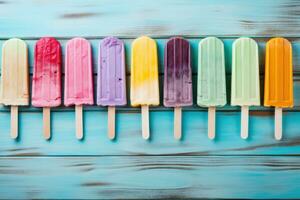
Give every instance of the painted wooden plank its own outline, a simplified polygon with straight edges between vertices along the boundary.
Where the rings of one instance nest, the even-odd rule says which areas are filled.
[[[226,72],[229,76],[231,74],[232,44],[237,37],[232,38],[222,37],[221,38],[224,43],[225,53],[225,60]],[[289,38],[292,43],[293,51],[293,60],[294,74],[300,75],[300,38]],[[187,38],[191,45],[192,67],[193,74],[197,74],[198,54],[198,44],[203,37]],[[263,37],[265,38],[254,38],[258,42],[259,48],[260,69],[261,75],[264,71],[265,60],[264,62],[265,55],[265,44],[270,38]],[[157,43],[158,50],[159,66],[159,71],[162,75],[164,71],[163,61],[164,53],[164,49],[167,39],[163,39],[160,37],[155,39]],[[98,37],[93,39],[89,39],[90,44],[91,42],[93,57],[93,71],[95,75],[97,73],[97,69],[98,51],[99,43],[103,37]],[[34,73],[33,72],[34,52],[34,47],[36,42],[39,38],[35,39],[25,40],[28,46],[29,50],[29,60],[30,74]],[[122,38],[125,44],[126,58],[127,74],[130,74],[130,65],[131,49],[131,45],[133,38],[130,39],[126,38]],[[65,48],[67,41],[72,38],[70,37],[62,39],[63,38],[58,38],[58,39],[62,46],[62,56],[63,66],[64,66],[65,56]],[[0,46],[1,47],[6,40],[0,39]],[[0,47],[0,55],[2,54],[2,50]],[[62,71],[64,74],[64,67]],[[2,59],[0,56],[0,61]]]
[[[77,1],[65,0],[67,1],[46,1],[24,0],[15,1],[9,0],[2,0],[0,5],[1,13],[0,22],[1,26],[0,31],[0,37],[22,36],[27,37],[32,37],[49,35],[60,36],[104,36],[108,35],[123,36],[134,36],[145,34],[164,36],[169,35],[188,35],[192,36],[205,35],[236,35],[259,36],[281,35],[286,36],[296,36],[300,33],[299,22],[299,14],[297,11],[300,5],[300,1],[288,0],[268,0],[264,1],[256,0],[249,1],[227,0],[217,0],[213,1],[207,0],[200,1],[194,0],[187,2],[183,0],[161,0],[158,7],[157,2],[150,1],[114,0],[105,0],[99,1],[95,0]],[[28,14],[20,16],[25,10]]]
[[[32,112],[20,112],[20,123],[19,140],[12,140],[9,136],[9,113],[3,112],[0,113],[0,156],[27,156],[49,155],[53,156],[58,155],[170,155],[300,155],[300,143],[299,130],[300,112],[283,112],[283,141],[276,141],[274,138],[274,112],[268,112],[254,111],[250,112],[249,125],[249,140],[244,140],[240,138],[240,112],[216,112],[216,139],[212,141],[207,136],[207,112],[186,111],[183,109],[182,121],[183,131],[183,137],[181,141],[175,140],[173,136],[173,111],[150,111],[150,117],[151,139],[146,142],[141,136],[141,114],[137,111],[116,113],[116,140],[112,141],[107,138],[107,111],[90,111],[84,113],[84,129],[85,137],[82,141],[78,141],[75,136],[75,115],[74,111],[66,112],[52,112],[51,115],[52,138],[49,142],[45,140],[42,133],[42,113]]]
[[[167,156],[162,157],[152,156],[124,156],[120,157],[48,157],[0,158],[0,193],[1,199],[114,199],[180,199],[203,198],[246,198],[251,199],[300,198],[300,187],[298,183],[300,179],[300,162],[299,157],[263,156],[246,157],[242,156],[229,157],[209,156]]]

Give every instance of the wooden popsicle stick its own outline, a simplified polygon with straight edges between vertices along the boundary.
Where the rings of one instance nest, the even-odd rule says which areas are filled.
[[[81,105],[76,105],[75,108],[75,116],[76,120],[75,118],[76,124],[76,136],[78,140],[79,138],[79,140],[83,138],[83,106]]]
[[[277,140],[281,140],[282,138],[282,108],[276,107],[275,108],[275,139]]]
[[[108,106],[108,138],[112,140],[115,138],[115,107],[113,106]]]
[[[50,125],[50,108],[48,107],[44,107],[43,110],[43,128],[44,138],[47,140],[49,140],[51,136]]]
[[[147,105],[143,105],[141,106],[142,114],[142,134],[143,138],[147,140],[147,138],[148,140],[150,136],[149,123],[149,106]]]
[[[215,137],[215,117],[216,107],[211,106],[213,107],[208,107],[208,135],[209,139],[214,139]]]
[[[247,106],[242,106],[241,109],[241,138],[246,139],[248,138],[248,124],[249,116],[248,118],[249,112],[249,107]]]
[[[174,107],[174,138],[180,140],[182,136],[182,111],[181,107]]]
[[[11,137],[12,139],[16,139],[18,136],[18,106],[11,106]]]

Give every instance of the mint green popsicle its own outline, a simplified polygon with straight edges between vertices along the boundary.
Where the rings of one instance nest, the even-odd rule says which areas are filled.
[[[260,105],[260,99],[259,76],[259,67],[258,52],[258,48],[257,44],[253,39],[249,38],[239,38],[233,43],[232,56],[232,75],[231,98],[231,105],[235,106],[236,105],[243,106]]]
[[[225,70],[224,47],[223,42],[219,39],[215,37],[209,37],[200,41],[198,49],[198,81],[197,102],[198,106],[207,107],[224,106],[226,103],[226,85]]]
[[[258,50],[258,46],[256,42],[252,39],[248,38],[239,38],[233,43],[232,56],[232,74],[231,97],[231,105],[236,105],[241,106],[241,137],[245,140],[248,136],[249,106],[254,105],[260,105],[260,99],[259,76],[259,69]]]

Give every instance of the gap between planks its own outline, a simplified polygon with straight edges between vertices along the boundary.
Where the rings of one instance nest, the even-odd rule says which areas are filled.
[[[270,117],[274,115],[274,108],[272,107],[266,107],[260,106],[262,107],[250,107],[249,111],[249,115],[253,115],[252,111],[253,112],[255,112],[270,113]],[[116,115],[119,113],[140,113],[140,109],[135,107],[132,107],[129,105],[125,107],[118,107],[117,109]],[[235,106],[226,105],[226,106],[217,110],[216,113],[224,113],[235,112],[240,113],[240,108]],[[84,106],[84,111],[99,112],[107,112],[107,108],[105,107],[94,105],[90,105],[88,106]],[[37,113],[41,113],[43,109],[32,107],[26,107],[20,106],[18,110],[20,115],[21,112]],[[196,106],[183,108],[182,111],[189,112],[208,112],[208,108],[199,107],[195,105]],[[56,107],[51,109],[51,112],[75,112],[75,108],[71,107],[66,107],[62,106],[60,107]],[[173,108],[169,108],[161,106],[157,106],[155,107],[149,107],[149,112],[160,112],[164,111],[173,112]],[[287,108],[283,110],[283,115],[287,113],[298,112],[300,112],[300,106],[296,106],[292,108]],[[0,112],[6,113],[10,113],[10,107],[8,106],[3,106],[5,107],[0,108]]]
[[[212,35],[214,34],[208,35],[188,35],[184,34],[164,35],[160,35],[148,34],[146,35],[154,39],[168,39],[177,35],[183,37],[187,39],[199,39],[209,37],[217,37],[221,39],[233,39],[238,38],[244,36],[242,35],[237,34],[223,35]],[[83,37],[86,39],[102,39],[109,36],[110,35],[99,35],[95,36],[87,35],[81,35],[67,36],[51,35],[51,37],[53,37],[59,40],[67,40],[76,37]],[[274,34],[266,35],[267,34],[263,35],[249,35],[246,37],[250,37],[256,39],[269,39],[275,37]],[[114,37],[118,37],[120,39],[135,39],[139,37],[141,36],[139,35],[129,35],[131,36],[123,35],[119,35],[115,34]],[[283,37],[291,41],[300,40],[300,39],[299,35],[281,35],[281,37]],[[19,39],[26,40],[37,40],[44,36],[40,36],[34,37],[36,36],[24,37],[16,35],[13,37],[18,37]],[[0,40],[7,40],[13,38],[11,37],[0,37]]]

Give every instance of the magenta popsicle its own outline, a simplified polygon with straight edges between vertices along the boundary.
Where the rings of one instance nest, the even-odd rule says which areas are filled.
[[[116,38],[112,37],[107,37],[101,41],[99,48],[99,62],[98,69],[97,92],[97,104],[104,106],[119,106],[126,105],[127,101],[126,100],[126,91],[125,60],[124,43],[120,40]]]
[[[174,132],[175,138],[180,139],[181,137],[181,107],[185,106],[189,106],[193,104],[192,89],[192,76],[190,56],[190,46],[188,41],[182,38],[178,37],[174,37],[169,40],[166,45],[164,55],[164,105],[167,107],[175,107],[174,126]]]
[[[49,139],[51,135],[50,132],[50,107],[60,106],[61,102],[61,47],[59,42],[55,39],[51,37],[44,37],[39,40],[35,46],[34,59],[34,69],[32,87],[32,105],[38,107],[43,107],[43,130],[45,139]]]
[[[61,105],[61,48],[60,44],[56,39],[49,37],[44,37],[39,40],[35,45],[34,60],[34,68],[32,84],[32,105],[36,107],[53,107]]]
[[[93,83],[92,62],[91,47],[89,42],[83,38],[74,38],[67,42],[66,47],[65,70],[65,96],[64,103],[66,106],[75,105],[76,123],[76,135],[78,139],[83,139],[82,109],[82,105],[85,104],[93,105]]]

